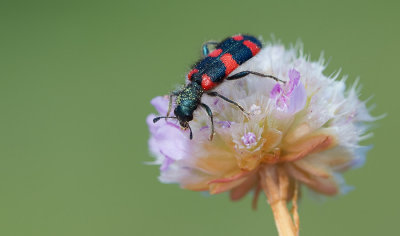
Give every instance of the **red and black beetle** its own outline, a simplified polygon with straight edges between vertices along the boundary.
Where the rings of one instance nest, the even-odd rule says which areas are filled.
[[[284,82],[271,75],[267,75],[252,71],[242,71],[232,75],[229,74],[240,65],[247,61],[259,52],[262,46],[261,42],[253,36],[245,35],[236,35],[219,42],[211,41],[204,43],[202,48],[204,57],[196,63],[188,74],[187,77],[190,82],[181,90],[172,92],[170,95],[169,107],[167,116],[156,117],[153,121],[154,123],[163,118],[170,118],[177,119],[183,129],[190,128],[190,140],[193,136],[189,123],[193,118],[193,113],[200,104],[205,109],[211,120],[211,131],[210,140],[212,140],[214,132],[213,115],[211,109],[205,104],[201,102],[201,98],[204,93],[210,96],[218,97],[234,105],[247,114],[243,108],[235,102],[214,91],[210,91],[225,80],[233,80],[240,79],[250,74],[253,74],[258,76],[271,78],[277,81]],[[175,116],[169,116],[173,96],[176,96],[176,107],[174,111]],[[216,45],[214,50],[209,52],[208,45]]]

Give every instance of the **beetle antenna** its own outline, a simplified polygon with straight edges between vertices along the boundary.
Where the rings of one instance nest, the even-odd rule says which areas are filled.
[[[153,119],[153,123],[155,123],[159,121],[160,119],[164,118],[168,119],[166,118],[177,119],[177,117],[163,116],[159,116],[161,117],[157,117]]]

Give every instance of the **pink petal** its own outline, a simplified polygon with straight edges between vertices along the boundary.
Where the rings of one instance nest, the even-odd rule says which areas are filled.
[[[273,88],[270,93],[270,97],[271,99],[275,99],[282,91],[282,89],[279,83],[277,83]]]
[[[239,200],[243,197],[252,189],[253,189],[257,181],[257,174],[250,175],[252,176],[247,177],[246,181],[244,182],[240,185],[231,190],[230,195],[231,200],[235,201]]]
[[[228,191],[243,183],[245,180],[246,182],[246,178],[241,178],[233,181],[220,183],[211,183],[209,184],[210,194],[218,194],[223,192]]]
[[[327,167],[328,166],[317,165],[320,163],[311,161],[305,158],[294,162],[293,161],[293,165],[294,165],[298,168],[314,176],[324,178],[328,178],[332,175]]]
[[[209,184],[218,183],[225,183],[234,181],[246,176],[250,173],[246,171],[242,171],[238,173],[236,173],[236,174],[229,177],[217,179],[210,181]]]
[[[312,136],[306,139],[302,140],[295,144],[291,144],[285,149],[288,153],[280,158],[281,163],[282,162],[289,162],[298,160],[308,155],[308,154],[328,149],[335,145],[334,137],[326,134],[319,134],[321,135]]]
[[[297,86],[296,85],[291,93],[289,98],[288,113],[293,114],[294,114],[300,111],[305,107],[307,99],[307,96],[305,88],[301,81],[299,82]]]
[[[166,115],[166,114],[168,110],[169,103],[169,99],[165,97],[161,96],[156,96],[158,97],[153,98],[150,103],[154,106],[160,115]]]
[[[301,170],[290,164],[286,164],[286,168],[291,176],[299,181],[303,182],[305,184],[309,187],[318,192],[327,195],[336,195],[339,191],[339,187],[336,182],[332,176],[329,178],[322,178],[310,175],[309,173],[301,171]]]

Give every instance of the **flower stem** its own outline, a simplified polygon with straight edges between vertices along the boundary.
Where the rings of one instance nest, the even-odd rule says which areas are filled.
[[[295,236],[297,235],[294,223],[288,210],[286,205],[286,201],[282,200],[280,201],[274,202],[274,203],[270,205],[272,209],[272,211],[274,215],[276,225],[279,235],[280,236]]]
[[[260,179],[261,185],[268,199],[269,204],[271,206],[279,236],[298,236],[298,223],[299,221],[297,211],[297,184],[293,185],[293,180],[292,184],[289,177],[283,166],[274,165],[266,165],[260,172]],[[293,219],[287,207],[287,199],[293,199]]]

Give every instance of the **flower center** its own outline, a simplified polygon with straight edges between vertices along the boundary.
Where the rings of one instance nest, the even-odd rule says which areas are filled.
[[[254,133],[250,132],[246,133],[243,137],[242,135],[241,140],[246,147],[248,148],[255,144],[257,142],[256,135]]]

